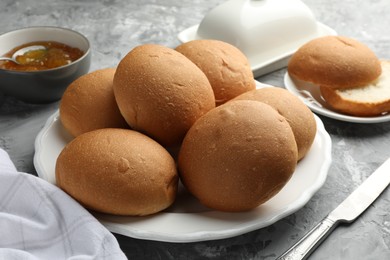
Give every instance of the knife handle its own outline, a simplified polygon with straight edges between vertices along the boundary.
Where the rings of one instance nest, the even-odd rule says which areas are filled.
[[[297,260],[306,259],[313,251],[326,237],[332,231],[335,226],[336,222],[328,218],[325,218],[318,224],[313,228],[301,239],[287,251],[284,254],[277,258],[277,260]]]

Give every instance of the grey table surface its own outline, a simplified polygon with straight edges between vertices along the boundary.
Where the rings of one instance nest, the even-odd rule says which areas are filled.
[[[129,259],[274,259],[285,251],[334,208],[382,163],[390,156],[390,122],[373,124],[361,124],[344,122],[320,116],[332,140],[332,163],[325,183],[303,208],[270,226],[238,236],[220,240],[189,243],[171,243],[136,239],[117,235],[118,241]],[[141,1],[125,0],[0,0],[0,33],[23,27],[34,25],[48,25],[66,27],[79,31],[90,39],[93,50],[93,55],[91,71],[102,68],[115,66],[123,56],[135,46],[146,43],[156,43],[171,47],[179,45],[177,34],[188,27],[197,24],[214,7],[224,1],[220,0],[169,0],[165,1],[147,0]],[[352,224],[337,227],[312,255],[309,259],[390,259],[390,189],[387,189],[371,207]],[[390,4],[388,0],[363,1],[313,0],[304,0],[314,13],[319,21],[335,29],[339,34],[354,38],[366,44],[382,59],[390,59]],[[10,97],[2,96],[0,100],[0,147],[7,151],[19,171],[36,174],[33,163],[34,147],[34,140],[49,116],[57,110],[59,103],[39,105],[26,104]],[[285,68],[256,79],[261,82],[283,87],[283,78]]]

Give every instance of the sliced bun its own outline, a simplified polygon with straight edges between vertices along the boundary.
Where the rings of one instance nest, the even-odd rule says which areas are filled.
[[[293,77],[304,81],[313,83],[317,85],[324,85],[330,88],[337,89],[348,88],[365,85],[378,78],[381,73],[381,67],[380,62],[374,53],[365,45],[353,39],[341,36],[324,36],[310,41],[298,49],[290,59],[288,65],[288,73]]]
[[[114,78],[114,94],[122,115],[133,129],[146,134],[166,146],[172,146],[180,143],[185,134],[195,121],[209,110],[215,107],[215,100],[212,88],[205,74],[193,63],[179,52],[163,46],[152,44],[139,45],[128,53],[119,63]]]
[[[292,128],[297,145],[298,151],[298,160],[301,160],[307,153],[310,149],[315,137],[317,128],[316,127],[316,122],[313,114],[311,111],[302,101],[287,90],[282,88],[272,87],[268,88],[262,88],[246,92],[232,100],[253,100],[265,103],[273,107],[280,114],[285,118]]]
[[[168,152],[158,143],[146,136],[133,130],[107,128],[88,132],[77,137],[67,144],[58,157],[55,170],[57,185],[87,208],[100,212],[121,215],[146,215],[155,213],[164,209],[171,205],[176,197],[178,178],[175,162]]]
[[[270,106],[261,102],[245,100],[239,100],[226,103],[210,111],[196,122],[188,132],[183,142],[179,153],[178,164],[181,179],[186,188],[203,204],[214,209],[224,211],[244,211],[252,209],[267,201],[280,191],[291,177],[297,164],[297,148],[292,130],[286,119]]]
[[[61,100],[59,108],[60,118],[61,122],[64,127],[71,135],[76,136],[86,132],[98,129],[111,127],[128,128],[128,126],[121,114],[119,110],[114,96],[113,87],[112,88],[115,69],[113,68],[109,68],[95,71],[84,75],[72,82],[65,91]]]
[[[217,105],[221,104],[247,91],[255,89],[254,77],[247,57],[236,47],[226,42],[215,40],[210,40],[193,40],[178,46],[176,50],[184,55],[197,65],[206,75],[213,89]]]
[[[390,61],[381,61],[382,69],[382,74],[378,79],[363,86],[347,89],[343,89],[335,90],[329,87],[323,86],[320,87],[321,93],[322,96],[329,106],[334,109],[343,113],[358,116],[376,116],[390,112]]]

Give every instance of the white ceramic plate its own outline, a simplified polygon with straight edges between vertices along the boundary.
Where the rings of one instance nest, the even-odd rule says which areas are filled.
[[[291,47],[290,50],[275,56],[273,58],[266,60],[259,60],[254,57],[248,57],[251,65],[251,68],[254,74],[255,78],[276,70],[286,67],[289,59],[292,55],[298,49],[295,47]],[[178,34],[178,39],[183,43],[193,40],[198,39],[197,36],[198,24],[188,28],[184,30]],[[336,31],[329,27],[321,23],[317,22],[318,27],[319,31],[318,33],[318,37],[322,36],[331,35],[337,35]]]
[[[353,116],[342,114],[332,110],[327,104],[325,100],[322,97],[318,86],[308,83],[293,79],[289,75],[286,71],[284,78],[284,82],[285,88],[301,99],[313,112],[335,119],[348,122],[361,123],[377,123],[390,121],[390,113],[382,116],[370,117],[361,117]]]
[[[141,217],[127,217],[102,214],[95,214],[99,221],[112,232],[135,238],[172,242],[191,242],[226,238],[235,236],[268,226],[302,208],[313,195],[324,183],[331,163],[331,140],[320,119],[316,115],[317,133],[311,149],[304,159],[300,161],[292,178],[278,194],[266,203],[251,211],[240,213],[227,213],[215,211],[204,207],[180,185],[177,199],[172,207],[164,211],[151,216]],[[57,157],[63,148],[72,138],[63,127],[59,119],[59,113],[55,112],[47,121],[45,125],[36,138],[35,145],[34,165],[39,176],[55,185],[55,166]],[[265,86],[257,82],[258,87]]]

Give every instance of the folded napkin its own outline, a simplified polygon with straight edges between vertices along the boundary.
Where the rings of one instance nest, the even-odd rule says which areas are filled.
[[[16,259],[21,260],[40,259],[74,259],[126,259],[115,237],[86,210],[59,188],[37,177],[30,174],[18,172],[5,151],[0,148],[0,260],[5,259],[9,260]]]

